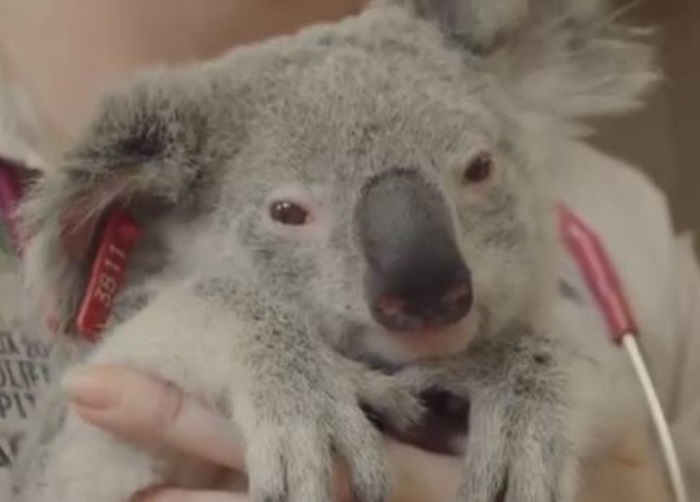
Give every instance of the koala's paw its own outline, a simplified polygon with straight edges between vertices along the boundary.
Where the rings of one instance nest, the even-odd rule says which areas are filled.
[[[456,357],[422,363],[402,370],[397,376],[417,393],[440,389],[469,403],[469,422],[464,469],[461,477],[458,498],[459,502],[572,502],[576,499],[577,475],[580,452],[576,443],[575,414],[570,397],[568,374],[562,368],[556,348],[550,343],[533,335],[486,340],[475,344],[467,352]]]
[[[466,449],[465,467],[459,492],[459,500],[473,502],[573,502],[576,498],[576,477],[580,453],[576,442],[575,417],[564,372],[557,368],[552,355],[540,350],[518,352],[519,357],[496,372],[485,371],[469,383],[471,400],[469,433]]]
[[[480,408],[484,403],[475,403],[472,407],[467,453],[459,491],[458,501],[471,502],[571,502],[575,501],[576,458],[565,430],[557,424],[550,421],[548,413],[528,415],[531,410],[517,410],[518,404],[499,407]]]
[[[362,408],[363,404],[379,408],[392,416],[407,421],[415,420],[420,411],[420,405],[413,395],[393,382],[390,377],[372,373],[358,365],[344,361],[336,361],[325,371],[314,370],[313,378],[287,373],[285,380],[267,380],[274,385],[258,388],[242,414],[235,414],[247,437],[247,462],[249,471],[250,493],[253,501],[325,502],[333,500],[334,476],[334,457],[339,457],[348,468],[353,500],[372,502],[389,500],[390,481],[384,458],[381,436],[365,415]]]
[[[357,390],[359,403],[367,409],[371,410],[400,429],[409,428],[419,423],[424,416],[426,411],[421,396],[425,387],[408,378],[402,373],[387,375],[368,369],[359,363],[346,361],[346,374],[350,375]]]

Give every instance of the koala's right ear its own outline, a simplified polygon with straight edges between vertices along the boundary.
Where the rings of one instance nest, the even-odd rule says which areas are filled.
[[[435,22],[450,42],[481,62],[478,69],[491,73],[511,90],[513,95],[531,115],[573,125],[576,134],[580,131],[579,122],[592,116],[620,113],[639,106],[642,102],[641,98],[659,78],[646,31],[621,25],[617,20],[624,11],[614,11],[610,0],[374,0],[380,4],[396,4],[408,7],[418,16]]]
[[[194,203],[194,188],[203,177],[201,153],[209,137],[211,114],[206,109],[208,89],[199,86],[204,82],[174,82],[166,78],[158,77],[137,83],[133,87],[105,99],[98,115],[82,139],[65,157],[62,165],[48,173],[30,189],[20,209],[19,215],[24,239],[24,278],[29,297],[28,305],[34,317],[50,314],[55,328],[63,332],[69,331],[86,286],[95,239],[108,212],[116,208],[128,208],[146,215],[164,210],[182,210]]]

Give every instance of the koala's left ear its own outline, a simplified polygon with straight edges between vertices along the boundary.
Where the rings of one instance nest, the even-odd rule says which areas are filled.
[[[619,25],[615,20],[621,13],[610,12],[607,0],[386,0],[390,3],[406,4],[419,15],[437,21],[450,40],[481,61],[485,70],[495,74],[500,83],[511,87],[517,99],[535,113],[570,120],[625,111],[640,104],[640,97],[659,77],[653,65],[652,50],[643,40],[649,33]]]
[[[24,276],[31,312],[51,315],[58,330],[68,331],[84,292],[98,233],[105,219],[114,209],[127,208],[144,219],[140,224],[147,226],[153,215],[176,211],[184,212],[195,204],[196,187],[205,175],[201,158],[204,145],[209,137],[211,114],[206,105],[208,97],[204,82],[179,82],[168,76],[153,76],[107,98],[96,118],[81,141],[66,155],[62,165],[48,173],[31,188],[19,211],[24,239]]]

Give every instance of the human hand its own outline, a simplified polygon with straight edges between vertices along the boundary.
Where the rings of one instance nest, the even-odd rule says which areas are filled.
[[[210,410],[195,399],[187,396],[174,387],[153,377],[123,367],[106,366],[87,369],[68,380],[66,386],[74,410],[81,418],[122,438],[150,447],[172,449],[240,473],[246,472],[242,438],[237,435],[230,422]],[[449,500],[455,492],[461,459],[431,454],[387,439],[386,450],[393,480],[395,502],[423,502],[427,500]],[[244,494],[227,491],[191,491],[170,487],[154,487],[146,492],[136,495],[134,500],[141,502],[248,502],[248,497]],[[338,464],[336,468],[336,494],[339,501],[350,500],[349,486],[343,466]]]

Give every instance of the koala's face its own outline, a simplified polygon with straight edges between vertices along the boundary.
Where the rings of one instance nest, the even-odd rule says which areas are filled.
[[[469,28],[470,16],[454,20],[447,9],[427,16],[444,22],[422,20],[407,8],[382,6],[337,25],[314,28],[285,39],[239,50],[220,60],[184,70],[146,76],[131,89],[106,101],[101,115],[69,157],[66,168],[40,185],[24,212],[32,238],[27,249],[27,274],[35,298],[50,290],[61,325],[68,326],[82,295],[88,265],[63,250],[66,223],[77,213],[84,226],[93,227],[109,206],[128,205],[141,219],[147,235],[140,252],[155,258],[134,257],[132,280],[125,292],[159,277],[215,277],[228,282],[247,281],[307,314],[336,345],[398,361],[462,349],[470,337],[486,336],[526,312],[532,316],[551,282],[549,201],[545,192],[547,137],[532,133],[531,123],[542,124],[541,116],[560,113],[563,122],[592,110],[614,110],[627,106],[648,81],[644,53],[632,43],[593,38],[582,22],[553,24],[552,44],[540,31],[519,28],[510,47],[510,67],[502,50],[469,51]]]
[[[287,55],[288,60],[304,62],[271,69],[268,88],[253,91],[244,140],[238,140],[239,150],[225,161],[215,237],[239,241],[235,253],[245,252],[271,291],[327,317],[328,328],[349,342],[390,357],[402,358],[461,348],[469,337],[504,322],[532,299],[539,264],[546,252],[540,183],[522,145],[522,132],[492,85],[446,46],[440,36],[416,20],[399,30],[414,37],[388,37],[390,24],[378,18],[350,21],[343,36],[331,37],[324,30]]]

